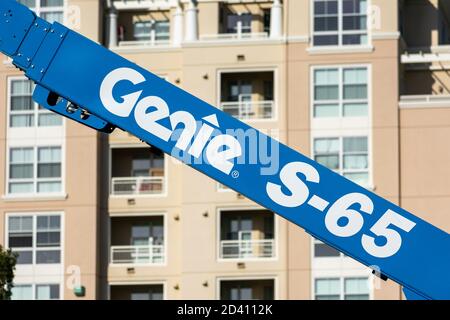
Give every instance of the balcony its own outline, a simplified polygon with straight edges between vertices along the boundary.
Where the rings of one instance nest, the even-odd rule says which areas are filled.
[[[268,120],[276,118],[276,108],[274,98],[274,71],[267,71],[265,72],[233,72],[229,73],[225,72],[220,74],[221,92],[220,96],[221,98],[219,105],[221,110],[241,120]]]
[[[237,2],[225,1],[220,3],[219,7],[218,18],[217,34],[206,34],[200,35],[200,40],[205,41],[248,41],[269,39],[271,35],[271,19],[273,2],[262,0],[244,4]],[[281,26],[281,16],[277,13],[276,15],[277,27],[278,32],[278,21]],[[276,5],[277,9],[280,5],[279,3]],[[277,33],[277,37],[282,35]]]
[[[165,249],[164,226],[164,216],[146,216],[142,217],[111,217],[111,234],[110,265],[160,265],[165,263]]]
[[[117,33],[117,46],[123,48],[171,46],[170,37],[170,11],[149,11],[148,8],[144,10],[120,11],[118,14],[118,29],[113,31]]]
[[[234,279],[232,280],[220,280],[219,287],[220,285],[220,300],[273,300],[275,297],[275,282],[273,279],[269,279],[241,280]]]
[[[407,64],[420,64],[450,61],[450,2],[446,0],[428,1],[430,0],[420,0],[412,1],[408,0],[401,3],[400,10],[400,26],[402,38],[404,41],[404,53],[401,58],[402,63]]]
[[[161,195],[165,193],[165,179],[164,154],[159,149],[153,148],[111,148],[111,196],[143,195],[141,196],[157,195]]]
[[[220,259],[226,260],[231,259],[245,260],[246,259],[257,259],[274,258],[276,255],[276,243],[274,235],[274,214],[266,210],[252,210],[230,211],[227,210],[220,213],[220,228],[221,232],[219,246]]]
[[[114,285],[110,286],[110,300],[164,300],[164,284],[140,284],[138,285]]]

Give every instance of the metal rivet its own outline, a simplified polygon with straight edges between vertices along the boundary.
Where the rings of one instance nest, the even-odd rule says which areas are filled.
[[[30,62],[32,60],[29,58],[27,58],[27,62]]]
[[[47,31],[49,30],[46,28],[44,28],[45,33]]]
[[[54,30],[52,29],[49,31],[52,33],[54,33]]]
[[[60,38],[63,38],[64,35],[62,34],[61,33]]]
[[[44,69],[41,69],[40,73],[44,73]]]
[[[36,28],[38,25],[36,22],[35,24]]]
[[[33,65],[31,65],[31,68],[34,69],[36,67]]]

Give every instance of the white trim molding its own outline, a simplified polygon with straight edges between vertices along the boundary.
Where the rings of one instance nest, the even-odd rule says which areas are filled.
[[[415,109],[444,108],[450,108],[450,95],[406,95],[400,97],[399,106],[400,109]]]
[[[401,36],[400,32],[397,31],[389,32],[374,31],[373,33],[372,31],[372,40],[399,40]]]
[[[287,36],[286,38],[286,42],[289,43],[309,43],[310,41],[310,36],[306,35],[297,35],[295,36]]]
[[[367,53],[372,53],[374,50],[374,46],[370,45],[368,45],[363,46],[336,46],[310,47],[305,50],[310,54],[315,55],[329,55],[344,54]]]

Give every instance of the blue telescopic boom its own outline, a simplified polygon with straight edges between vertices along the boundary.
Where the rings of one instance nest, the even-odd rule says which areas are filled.
[[[29,9],[13,0],[0,0],[0,51],[11,58],[13,64],[24,72],[27,77],[37,84],[32,98],[43,107],[101,132],[110,133],[117,127],[132,134],[270,210],[298,225],[311,235],[371,268],[383,277],[387,277],[402,285],[408,299],[450,299],[450,239],[449,234],[310,159],[151,73],[92,41],[56,22],[52,24],[38,17]],[[266,154],[277,151],[277,169],[270,171],[260,160],[250,161],[255,155]],[[251,132],[258,143],[246,143],[245,135]]]

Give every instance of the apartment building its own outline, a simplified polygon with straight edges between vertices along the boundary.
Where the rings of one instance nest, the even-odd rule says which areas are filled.
[[[450,159],[449,149],[444,147],[450,128],[450,2],[441,0],[197,0],[20,0],[44,18],[59,21],[228,113],[259,129],[352,180],[420,216],[448,232],[450,223],[445,211],[450,203],[450,169],[445,165]],[[306,234],[301,229],[225,187],[118,129],[107,136],[51,114],[31,101],[33,86],[4,58],[0,58],[0,150],[0,236],[0,243],[19,253],[13,298],[42,299],[402,299],[401,288],[391,281],[385,282],[373,277],[369,269]]]

